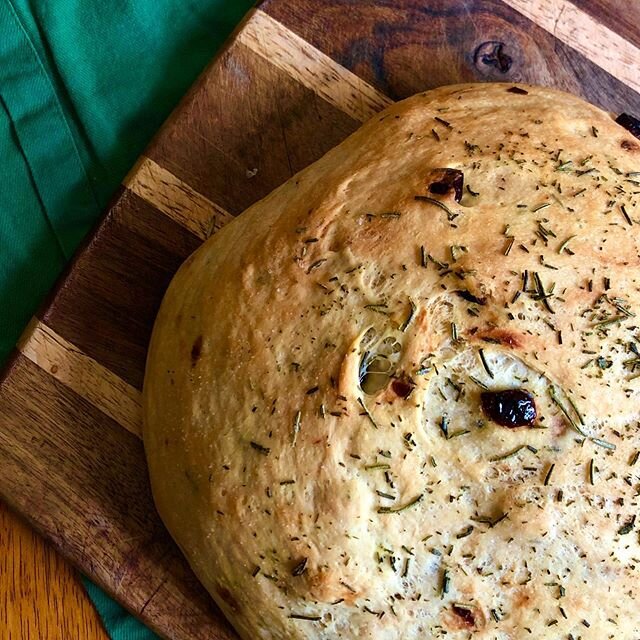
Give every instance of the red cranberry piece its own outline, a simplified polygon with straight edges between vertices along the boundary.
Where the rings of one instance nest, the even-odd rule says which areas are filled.
[[[469,608],[459,606],[455,604],[451,606],[453,613],[457,615],[465,625],[469,628],[474,628],[476,623],[475,616],[473,610]]]
[[[456,169],[445,168],[441,169],[435,169],[429,176],[429,192],[438,195],[447,195],[452,189],[454,192],[454,197],[456,202],[460,202],[462,196],[463,186],[463,172]]]
[[[402,378],[394,379],[391,385],[392,389],[398,397],[406,399],[410,396],[415,386],[415,384],[410,381]]]
[[[537,412],[533,395],[525,389],[509,389],[500,391],[486,391],[481,394],[481,402],[483,411],[491,420],[504,427],[512,428],[533,425],[537,416]]]

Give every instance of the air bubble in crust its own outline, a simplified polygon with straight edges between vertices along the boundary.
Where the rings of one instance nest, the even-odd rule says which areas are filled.
[[[403,347],[394,336],[379,337],[375,329],[369,328],[361,340],[361,358],[359,370],[359,384],[364,393],[368,395],[374,395],[386,388],[393,376]]]

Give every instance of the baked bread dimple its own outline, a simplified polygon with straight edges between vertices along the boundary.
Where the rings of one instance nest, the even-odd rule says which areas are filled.
[[[640,389],[640,253],[640,144],[607,114],[573,96],[537,86],[484,84],[443,87],[395,104],[219,232],[184,263],[167,292],[152,336],[144,388],[144,438],[154,497],[161,516],[196,573],[243,638],[294,639],[337,638],[638,639],[640,615],[636,601],[640,558],[638,393]]]

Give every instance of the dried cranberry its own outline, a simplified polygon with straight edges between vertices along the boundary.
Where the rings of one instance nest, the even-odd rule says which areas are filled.
[[[453,188],[454,192],[454,198],[456,202],[460,202],[462,195],[464,177],[462,171],[456,169],[446,168],[441,169],[436,169],[429,175],[428,179],[430,182],[428,187],[430,192],[437,195],[447,195]]]
[[[523,389],[508,389],[500,391],[486,391],[481,394],[481,402],[483,411],[488,417],[499,425],[511,428],[526,426],[532,426],[536,420],[537,414],[534,397],[531,393]]]
[[[453,613],[457,615],[467,627],[471,628],[475,627],[476,622],[474,613],[472,609],[464,607],[459,606],[455,604],[452,607]]]
[[[410,381],[406,379],[399,378],[393,380],[391,387],[398,397],[406,399],[410,396],[415,386],[415,384]]]

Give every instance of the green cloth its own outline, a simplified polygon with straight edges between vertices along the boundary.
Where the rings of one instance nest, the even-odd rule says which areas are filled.
[[[249,0],[0,0],[0,175],[3,183],[0,192],[0,361],[5,359],[23,328],[90,227],[96,222],[108,199],[157,129],[251,4]],[[128,618],[96,588],[88,589],[98,607],[114,640],[128,640],[155,637]]]
[[[106,628],[114,640],[159,640],[157,636],[113,601],[100,589],[86,578],[84,582],[87,592],[92,600],[102,619]],[[92,640],[88,638],[85,640]]]

